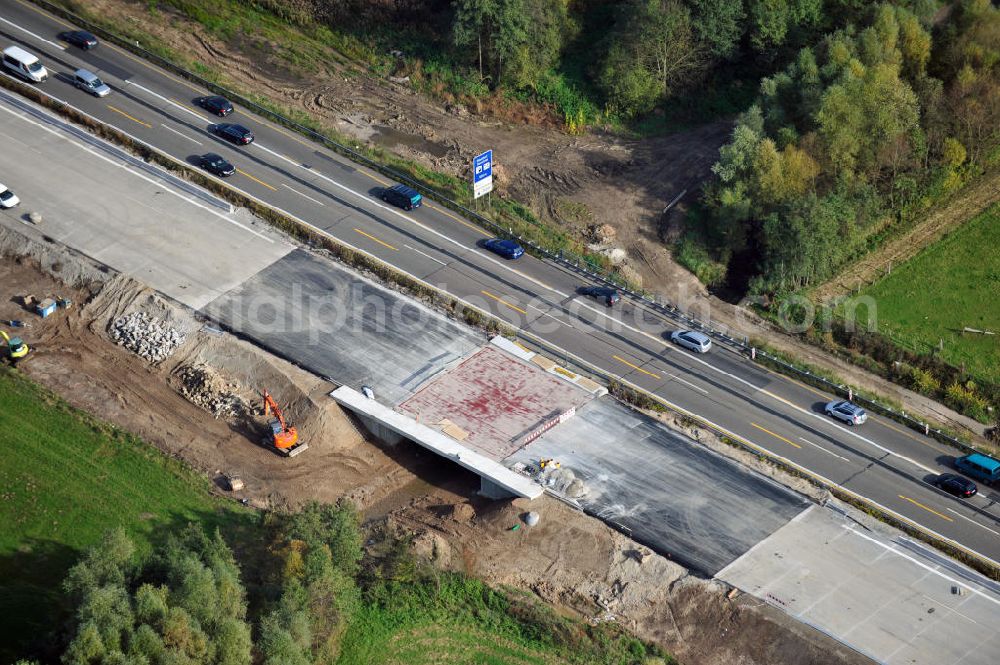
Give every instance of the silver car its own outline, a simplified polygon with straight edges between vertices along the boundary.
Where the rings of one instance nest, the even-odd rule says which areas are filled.
[[[683,330],[671,333],[670,337],[671,341],[696,353],[706,353],[711,349],[712,343],[708,336],[700,332]]]
[[[850,402],[839,400],[827,403],[824,408],[825,413],[850,425],[859,425],[864,423],[867,419],[867,415],[864,409]]]
[[[104,97],[111,93],[111,88],[107,85],[95,74],[85,69],[78,69],[74,74],[74,82],[75,86],[98,97]]]

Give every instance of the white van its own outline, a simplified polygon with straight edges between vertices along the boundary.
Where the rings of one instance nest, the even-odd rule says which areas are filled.
[[[3,66],[12,73],[30,82],[40,83],[45,81],[49,75],[46,69],[36,56],[17,46],[10,46],[3,51]]]

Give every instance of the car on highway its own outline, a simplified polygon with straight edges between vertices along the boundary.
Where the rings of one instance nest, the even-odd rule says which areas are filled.
[[[391,204],[409,211],[422,205],[422,195],[415,190],[402,184],[397,184],[385,189],[384,189],[381,196],[382,200]]]
[[[523,256],[524,250],[519,243],[513,240],[496,238],[492,238],[483,242],[483,247],[488,250],[497,254],[509,260],[515,260]]]
[[[215,153],[207,153],[199,157],[199,163],[202,168],[209,172],[221,177],[227,177],[235,174],[235,167],[223,157]]]
[[[89,50],[95,48],[99,43],[98,39],[92,34],[86,31],[80,30],[75,31],[70,31],[59,33],[58,38],[74,46],[76,46],[84,50]]]
[[[2,184],[0,184],[0,208],[4,208],[4,209],[16,207],[20,202],[18,197],[11,191]]]
[[[967,498],[975,495],[978,490],[976,484],[970,480],[955,474],[945,473],[938,476],[934,483],[937,487],[957,497]]]
[[[954,465],[956,469],[981,481],[989,485],[996,484],[1000,484],[1000,461],[988,456],[978,453],[974,453],[955,458]]]
[[[695,331],[683,330],[671,332],[670,338],[673,342],[681,346],[697,353],[706,353],[711,349],[712,345],[710,338],[703,333]]]
[[[579,294],[594,298],[610,307],[618,303],[621,299],[620,293],[615,289],[610,287],[594,286],[581,287]]]
[[[233,112],[234,108],[231,102],[225,98],[220,96],[209,96],[197,98],[196,103],[203,108],[220,117],[225,117]]]
[[[848,401],[840,400],[835,400],[826,404],[824,408],[825,413],[846,423],[851,426],[863,424],[867,419],[867,415],[864,409]]]
[[[254,138],[253,132],[247,128],[239,124],[221,123],[213,126],[214,132],[221,137],[237,145],[247,145],[253,142]]]
[[[42,83],[48,79],[49,73],[36,56],[29,52],[17,46],[10,46],[3,50],[2,63],[4,68],[20,78],[32,83]]]
[[[107,85],[95,74],[85,69],[79,69],[74,72],[74,85],[78,88],[98,97],[104,97],[111,93],[111,88]]]

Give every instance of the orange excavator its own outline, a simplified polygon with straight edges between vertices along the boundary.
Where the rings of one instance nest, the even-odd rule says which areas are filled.
[[[264,405],[264,416],[273,413],[274,419],[269,422],[272,436],[271,443],[279,453],[289,457],[293,457],[307,449],[309,445],[299,441],[297,429],[287,424],[280,408],[268,391],[264,389],[263,393]]]

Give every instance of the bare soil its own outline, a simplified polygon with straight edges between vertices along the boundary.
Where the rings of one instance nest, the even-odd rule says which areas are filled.
[[[372,441],[357,422],[326,396],[329,384],[236,338],[207,331],[192,315],[123,276],[102,273],[61,247],[19,244],[15,234],[0,228],[0,248],[10,251],[12,245],[25,255],[0,257],[0,319],[26,320],[31,327],[16,329],[33,348],[20,367],[28,376],[63,396],[68,402],[139,436],[208,475],[216,492],[261,508],[290,508],[309,500],[330,501],[349,496],[367,515],[372,532],[412,534],[416,554],[442,567],[466,571],[489,582],[523,589],[593,622],[615,621],[678,655],[683,663],[710,665],[803,664],[858,664],[870,661],[780,612],[721,584],[691,576],[685,569],[553,498],[531,502],[487,500],[477,496],[478,478],[403,443],[391,448]],[[187,333],[186,342],[167,360],[153,366],[109,339],[108,326],[121,315],[140,309]],[[259,390],[266,388],[273,393],[310,448],[292,459],[279,456],[266,444],[267,422],[261,415]],[[70,297],[74,305],[43,320],[21,306],[23,295]],[[527,510],[539,512],[541,523],[529,529],[522,521]],[[230,492],[228,479],[236,475],[246,486]],[[247,404],[250,408],[222,408],[218,405]],[[69,283],[52,278],[53,273],[67,277]]]
[[[905,403],[908,411],[984,441],[984,426],[944,406],[843,361],[767,323],[744,308],[714,297],[693,275],[674,261],[667,242],[678,230],[685,202],[696,196],[731,131],[731,122],[721,121],[664,136],[634,139],[596,128],[581,136],[568,135],[546,111],[488,99],[480,108],[467,109],[446,99],[433,99],[416,92],[411,85],[372,77],[334,51],[310,61],[324,69],[307,76],[276,57],[277,45],[255,37],[221,41],[167,6],[150,13],[146,4],[121,0],[90,0],[87,11],[122,25],[135,25],[175,50],[205,63],[224,75],[223,85],[265,96],[285,107],[306,112],[321,123],[360,142],[372,142],[435,170],[467,178],[472,157],[488,147],[494,149],[496,192],[527,204],[544,222],[557,225],[583,241],[592,240],[591,228],[608,224],[614,233],[605,248],[623,256],[622,273],[689,313],[739,336],[764,336],[776,348],[838,375],[851,384]],[[925,225],[921,241],[926,244],[956,224],[999,197],[994,177],[955,199]],[[912,237],[873,257],[857,276],[850,271],[836,282],[847,284],[879,268],[895,255],[897,263],[914,243]],[[683,194],[667,216],[663,209]]]

